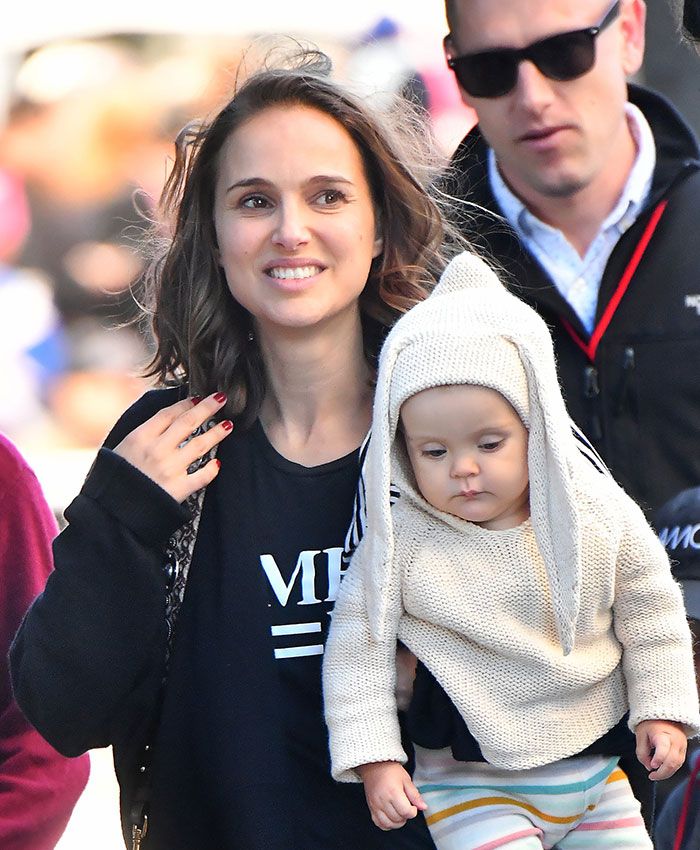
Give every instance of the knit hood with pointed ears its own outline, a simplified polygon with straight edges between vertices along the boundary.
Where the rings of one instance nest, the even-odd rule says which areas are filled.
[[[543,320],[529,307],[507,291],[486,263],[468,252],[456,256],[445,270],[432,295],[403,316],[388,335],[380,356],[371,438],[366,464],[367,500],[366,562],[372,565],[366,584],[369,621],[374,638],[382,640],[386,626],[388,589],[398,578],[393,565],[394,535],[389,499],[390,483],[415,494],[415,485],[405,467],[405,454],[395,440],[401,405],[411,396],[430,387],[455,384],[472,384],[491,388],[502,394],[515,408],[529,432],[528,446],[531,522],[547,572],[559,638],[565,655],[573,648],[581,581],[579,519],[571,476],[581,460],[559,386],[550,334]]]

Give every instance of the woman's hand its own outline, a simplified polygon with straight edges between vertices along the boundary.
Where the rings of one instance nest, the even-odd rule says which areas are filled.
[[[218,474],[220,463],[215,459],[211,460],[196,471],[187,473],[191,464],[205,455],[231,432],[233,424],[229,419],[218,423],[207,431],[185,442],[195,430],[214,416],[226,402],[226,396],[222,393],[215,393],[203,399],[189,398],[164,408],[133,431],[116,446],[114,451],[150,478],[177,501],[182,502],[194,492],[209,484]]]
[[[684,762],[687,748],[687,738],[682,725],[674,721],[662,720],[646,720],[639,723],[635,729],[637,758],[649,772],[649,778],[654,781],[666,779],[673,775]]]
[[[402,827],[408,819],[415,818],[419,810],[424,811],[427,806],[406,770],[397,762],[390,761],[386,762],[369,763],[358,767],[357,771],[363,780],[367,802],[375,825],[385,831]]]

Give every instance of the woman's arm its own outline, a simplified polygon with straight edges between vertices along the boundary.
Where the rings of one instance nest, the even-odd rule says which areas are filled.
[[[16,700],[32,724],[63,754],[73,755],[112,743],[110,727],[120,713],[128,709],[130,693],[148,679],[154,697],[163,674],[166,635],[165,606],[164,550],[170,536],[187,518],[187,512],[158,486],[109,449],[101,449],[80,494],[65,512],[69,525],[54,542],[54,572],[27,614],[11,648],[11,667]]]
[[[42,593],[33,604],[18,633],[11,652],[13,683],[18,703],[32,723],[60,752],[71,755],[112,743],[116,731],[135,722],[127,715],[153,705],[164,674],[166,636],[164,563],[167,540],[190,516],[179,501],[214,478],[219,467],[212,461],[188,476],[190,463],[222,439],[230,431],[220,425],[184,444],[189,434],[221,408],[221,402],[210,397],[197,406],[186,398],[152,414],[152,397],[142,403],[150,415],[142,424],[134,422],[133,410],[124,417],[131,427],[123,437],[124,424],[118,425],[108,440],[115,448],[102,448],[79,495],[64,513],[69,524],[54,543],[55,570]]]

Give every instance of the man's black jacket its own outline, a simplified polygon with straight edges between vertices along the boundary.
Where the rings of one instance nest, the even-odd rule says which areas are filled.
[[[633,226],[619,239],[602,277],[594,334],[590,335],[534,257],[523,246],[502,216],[490,189],[486,162],[487,146],[477,126],[457,148],[446,188],[451,195],[475,203],[461,206],[460,223],[466,236],[501,265],[507,284],[540,313],[552,329],[561,381],[570,413],[596,447],[619,482],[645,509],[653,510],[683,488],[700,485],[700,229],[700,152],[693,134],[670,104],[656,93],[630,85],[630,100],[642,110],[652,128],[658,157],[648,203]]]

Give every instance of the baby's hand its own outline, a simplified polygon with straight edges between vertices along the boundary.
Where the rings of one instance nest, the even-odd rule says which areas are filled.
[[[426,809],[426,805],[406,770],[398,762],[388,761],[362,765],[356,769],[363,780],[367,802],[375,825],[385,831],[402,827],[408,819],[414,818],[418,812]]]
[[[639,723],[635,729],[636,741],[636,753],[638,760],[647,768],[651,780],[663,780],[673,775],[683,763],[685,759],[687,746],[687,738],[682,725],[674,721],[662,720],[646,720]]]

